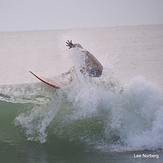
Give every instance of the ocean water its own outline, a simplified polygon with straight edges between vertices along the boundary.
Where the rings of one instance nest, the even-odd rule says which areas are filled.
[[[1,67],[0,72],[1,77],[0,84],[0,162],[13,163],[23,162],[32,163],[51,163],[55,162],[90,163],[132,163],[161,163],[163,160],[163,70],[163,25],[156,25],[154,26],[118,27],[110,28],[81,29],[67,30],[41,31],[8,32],[0,33],[0,54],[1,58],[0,63]],[[64,43],[69,39],[79,43],[97,57],[104,67],[103,75],[99,78],[85,78],[82,74],[78,74],[78,80],[72,76],[74,80],[62,89],[57,90],[39,81],[29,73],[29,70],[49,78],[62,81],[60,74],[69,70],[75,63],[74,59],[78,53],[78,51],[69,50]],[[63,78],[68,81],[69,77]]]

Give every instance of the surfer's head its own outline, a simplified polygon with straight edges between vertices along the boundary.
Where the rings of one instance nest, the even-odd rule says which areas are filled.
[[[66,43],[68,45],[65,45],[69,47],[70,48],[68,49],[77,47],[80,48],[84,48],[79,44],[78,43],[74,44],[73,45],[72,40],[69,41],[68,39]]]

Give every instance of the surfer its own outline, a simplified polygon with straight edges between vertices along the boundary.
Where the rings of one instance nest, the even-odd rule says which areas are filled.
[[[57,89],[64,88],[66,88],[74,79],[78,78],[77,74],[76,73],[77,71],[75,70],[80,70],[77,72],[80,72],[86,76],[93,77],[99,77],[102,75],[103,67],[101,63],[88,51],[84,49],[81,45],[77,43],[75,44],[72,43],[72,39],[70,42],[68,39],[66,43],[70,50],[72,48],[77,50],[78,51],[77,54],[76,53],[74,57],[75,61],[75,66],[74,66],[67,72],[63,73],[60,75],[54,80],[58,81],[56,82],[50,79],[39,76],[35,74],[31,71],[29,72],[32,74],[41,81],[46,84]]]
[[[69,47],[69,49],[73,48],[77,48],[75,49],[80,50],[82,57],[80,57],[84,60],[82,62],[81,60],[80,71],[80,72],[89,76],[94,77],[100,77],[102,75],[103,67],[101,63],[88,51],[84,49],[81,45],[77,43],[75,44],[72,43],[72,40],[69,41],[68,39],[66,43],[68,45],[65,45]]]

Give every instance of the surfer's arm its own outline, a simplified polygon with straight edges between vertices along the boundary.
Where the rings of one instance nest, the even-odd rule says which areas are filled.
[[[69,49],[74,48],[81,49],[81,52],[85,54],[85,66],[83,67],[81,72],[90,72],[91,74],[92,70],[93,69],[101,73],[102,75],[103,68],[102,64],[97,60],[97,58],[88,51],[84,49],[81,45],[77,43],[75,44],[72,43],[72,40],[69,41],[68,39],[66,43],[68,45],[65,45],[69,47]]]
[[[77,48],[75,47],[83,49],[83,47],[79,44],[78,43],[74,44],[73,45],[72,40],[69,41],[68,39],[66,43],[68,45],[65,45],[69,47],[69,49],[73,48]]]
[[[74,43],[73,45],[72,40],[69,41],[68,39],[66,43],[68,45],[65,45],[69,47],[69,49],[74,47]]]

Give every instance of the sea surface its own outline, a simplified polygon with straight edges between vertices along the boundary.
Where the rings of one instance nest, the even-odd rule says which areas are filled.
[[[147,26],[114,27],[102,28],[36,31],[12,32],[1,32],[0,35],[0,98],[0,162],[9,163],[163,163],[163,25],[151,25]],[[28,72],[31,71],[59,82],[63,80],[69,80],[69,77],[64,78],[60,75],[70,69],[78,61],[74,59],[78,54],[78,51],[70,50],[66,45],[66,40],[71,40],[75,43],[79,43],[96,57],[101,62],[104,67],[103,75],[99,78],[89,78],[77,73],[78,77],[73,79],[67,86],[62,89],[55,89],[41,82]]]

